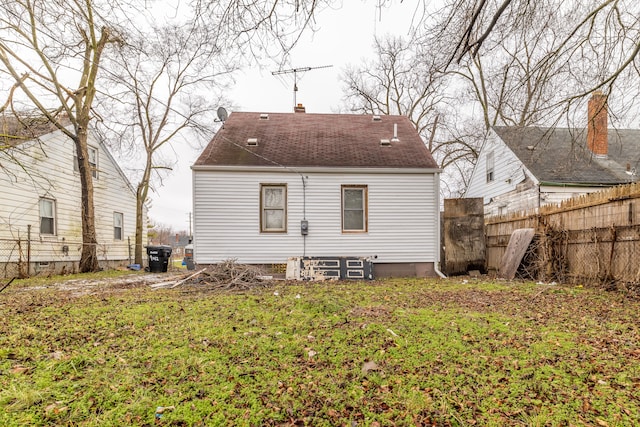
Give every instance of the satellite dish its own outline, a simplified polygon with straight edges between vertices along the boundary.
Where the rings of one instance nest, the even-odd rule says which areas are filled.
[[[227,120],[228,116],[228,114],[225,108],[223,107],[219,107],[217,111],[217,116],[220,121],[224,122]]]

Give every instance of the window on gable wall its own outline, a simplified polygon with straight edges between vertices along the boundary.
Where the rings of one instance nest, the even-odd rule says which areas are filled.
[[[286,184],[261,184],[261,232],[286,232],[287,206],[287,189]]]
[[[114,240],[123,240],[123,214],[118,212],[114,212]]]
[[[49,235],[55,235],[55,201],[51,199],[44,198],[40,198],[39,203],[40,230],[40,234]]]
[[[367,206],[368,202],[367,185],[342,185],[342,232],[367,232],[368,226],[368,217]]]
[[[89,163],[92,173],[93,179],[98,179],[98,150],[93,147],[88,147],[88,157]],[[79,172],[77,153],[74,148],[74,171]]]
[[[487,183],[495,181],[494,180],[494,152],[492,151],[487,153],[486,160],[486,181]]]

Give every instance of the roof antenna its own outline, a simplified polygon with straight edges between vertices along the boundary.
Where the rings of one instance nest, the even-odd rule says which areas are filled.
[[[297,82],[297,73],[309,71],[315,69],[329,68],[334,65],[324,65],[326,66],[308,67],[302,67],[294,68],[286,70],[273,71],[271,75],[276,75],[289,74],[294,73],[293,97],[293,101],[294,109],[297,105],[297,93],[298,89]]]

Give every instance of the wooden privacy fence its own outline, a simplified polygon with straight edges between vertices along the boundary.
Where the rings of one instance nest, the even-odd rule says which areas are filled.
[[[518,276],[538,280],[578,284],[595,284],[610,287],[622,286],[640,290],[640,183],[612,188],[567,200],[558,206],[545,206],[534,212],[527,212],[487,218],[485,222],[487,266],[488,271],[498,271],[512,232],[517,229],[534,228],[535,236],[518,270]]]

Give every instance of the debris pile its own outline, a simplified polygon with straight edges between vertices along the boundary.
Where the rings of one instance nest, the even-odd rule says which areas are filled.
[[[150,286],[155,289],[166,288],[176,288],[180,286],[186,287],[187,286],[196,287],[201,290],[246,290],[259,287],[268,287],[273,276],[265,276],[262,270],[255,266],[239,264],[234,260],[227,260],[219,264],[202,269],[183,278],[171,281],[154,284]]]

